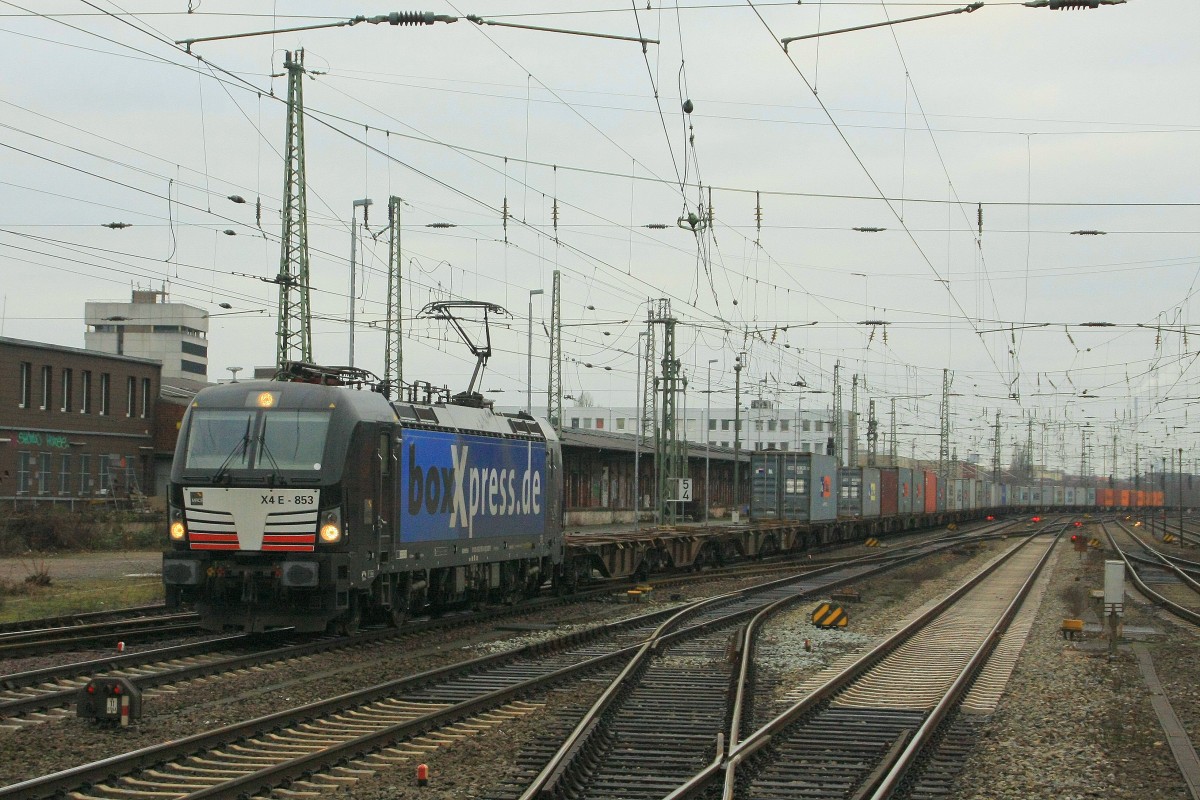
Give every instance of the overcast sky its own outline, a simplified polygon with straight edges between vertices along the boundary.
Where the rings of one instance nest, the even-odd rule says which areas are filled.
[[[1135,440],[1147,453],[1194,444],[1200,330],[1187,331],[1200,265],[1200,4],[1186,0],[1143,0],[1087,11],[1053,11],[1000,2],[966,13],[795,42],[785,52],[778,39],[954,9],[954,4],[857,2],[648,4],[523,2],[399,7],[375,3],[190,0],[120,5],[102,0],[1,3],[0,294],[3,335],[82,347],[84,302],[127,299],[131,288],[159,288],[210,313],[210,379],[274,362],[278,271],[286,85],[283,53],[304,47],[309,222],[315,360],[344,365],[348,357],[350,219],[353,200],[372,198],[357,284],[357,364],[382,374],[389,196],[402,197],[406,378],[465,389],[474,361],[443,324],[412,318],[434,299],[487,299],[514,315],[492,331],[496,351],[481,387],[503,404],[523,404],[529,289],[545,289],[533,302],[535,405],[544,405],[552,272],[562,270],[564,392],[608,405],[634,405],[638,339],[651,298],[670,298],[691,405],[702,404],[712,358],[713,406],[733,406],[734,355],[746,352],[743,394],[811,408],[829,405],[831,394],[797,394],[796,381],[830,393],[838,360],[848,410],[850,376],[859,373],[886,429],[890,396],[924,395],[900,401],[901,451],[936,457],[942,369],[954,371],[954,448],[990,454],[994,413],[1002,413],[1005,462],[1031,416],[1048,462],[1077,469],[1084,424],[1096,474],[1109,474],[1116,431],[1120,473],[1129,473]],[[657,40],[651,45],[459,22],[418,28],[368,24],[196,44],[190,57],[173,40],[298,26],[407,9]],[[676,221],[706,211],[711,198],[713,225],[694,232]]]

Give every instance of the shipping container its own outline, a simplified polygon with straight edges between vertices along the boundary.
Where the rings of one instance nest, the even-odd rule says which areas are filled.
[[[897,468],[899,479],[898,513],[903,514],[911,514],[914,510],[913,481],[913,471],[909,468]]]
[[[924,483],[921,471],[913,470],[912,495],[912,508],[914,513],[921,513],[924,509]]]
[[[1076,487],[1070,486],[1066,486],[1064,496],[1066,505],[1071,506],[1075,506],[1075,497]]]
[[[897,468],[881,468],[880,473],[881,504],[880,511],[882,517],[895,516],[898,512],[899,481]]]
[[[873,468],[843,467],[839,469],[838,510],[839,517],[850,517],[854,518],[875,517],[880,516],[880,470]]]
[[[986,485],[984,481],[976,479],[972,480],[973,488],[973,500],[972,509],[981,509],[988,506],[986,494]]]
[[[1097,489],[1090,487],[1086,491],[1086,495],[1084,501],[1084,505],[1088,507],[1096,507],[1096,495]]]
[[[1032,492],[1031,487],[1023,486],[1019,488],[1019,494],[1018,505],[1025,507],[1031,505],[1032,501]]]
[[[1009,498],[1010,484],[1001,484],[999,487],[999,491],[998,506],[1002,508],[1009,506]]]
[[[881,503],[881,515],[886,516],[900,514],[909,514],[913,512],[913,503],[912,470],[908,468],[889,467],[880,469],[882,490]]]
[[[1064,487],[1060,486],[1055,486],[1053,489],[1053,495],[1052,504],[1057,507],[1060,507],[1064,505]]]
[[[824,455],[788,452],[756,452],[751,454],[751,517],[755,519],[785,519],[805,521],[824,521],[837,519],[837,477],[834,459]]]
[[[1111,507],[1115,505],[1114,500],[1114,490],[1110,488],[1104,488],[1097,490],[1096,499],[1098,505],[1102,507]]]
[[[926,513],[933,513],[939,510],[938,486],[937,475],[935,471],[924,470],[921,479],[924,485],[924,504],[923,508]]]
[[[1117,505],[1119,507],[1131,507],[1131,490],[1126,489],[1118,490]]]

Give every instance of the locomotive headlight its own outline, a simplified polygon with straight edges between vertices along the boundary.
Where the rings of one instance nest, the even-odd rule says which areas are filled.
[[[342,528],[340,516],[340,511],[337,509],[332,509],[322,514],[319,532],[319,536],[322,543],[331,544],[339,542],[342,537]]]
[[[171,508],[171,521],[169,527],[169,536],[172,541],[182,541],[186,538],[187,530],[182,511],[177,508]]]

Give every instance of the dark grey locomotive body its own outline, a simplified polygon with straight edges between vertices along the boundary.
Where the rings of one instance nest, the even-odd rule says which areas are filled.
[[[528,417],[497,414],[490,409],[449,404],[391,402],[377,392],[302,382],[251,381],[208,388],[199,393],[183,419],[170,484],[170,546],[164,554],[163,575],[169,603],[195,603],[205,628],[255,631],[291,626],[300,631],[355,628],[365,618],[398,620],[429,608],[459,603],[512,601],[537,591],[562,562],[560,445],[551,426]]]

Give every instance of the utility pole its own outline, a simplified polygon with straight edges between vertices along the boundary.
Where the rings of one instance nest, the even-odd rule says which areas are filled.
[[[859,458],[858,449],[858,392],[859,376],[855,373],[852,377],[851,398],[851,412],[849,420],[849,435],[847,465],[853,467],[858,465]]]
[[[896,403],[896,398],[891,398],[890,405],[890,428],[889,451],[889,465],[895,467],[898,459],[897,440]]]
[[[560,269],[553,270],[549,365],[549,374],[547,386],[547,406],[549,421],[556,432],[561,433],[562,409],[561,348],[561,295],[560,291],[561,277]]]
[[[640,526],[641,497],[640,492],[640,461],[641,445],[644,434],[643,426],[644,418],[644,411],[642,405],[645,399],[641,393],[642,371],[642,339],[650,335],[650,331],[642,331],[638,335],[637,388],[639,392],[638,405],[638,414],[639,420],[635,428],[635,451],[633,484],[634,502],[634,528],[636,533]]]
[[[718,359],[709,359],[707,363],[707,378],[705,419],[703,429],[705,440],[705,526],[709,524],[709,511],[711,507],[710,487],[711,429],[711,365],[718,362]]]
[[[1086,486],[1089,467],[1087,435],[1088,431],[1086,426],[1082,426],[1080,430],[1081,436],[1081,449],[1080,476]]]
[[[285,175],[283,197],[280,269],[275,281],[279,286],[277,341],[277,368],[282,368],[285,362],[296,360],[311,363],[312,357],[310,296],[303,120],[302,78],[305,72],[303,65],[304,50],[292,52],[285,52],[284,64],[288,78],[288,90],[285,155],[284,159]]]
[[[870,399],[868,406],[868,414],[867,439],[868,447],[867,466],[874,468],[877,464],[878,426],[875,410],[875,399]]]
[[[646,346],[643,352],[643,374],[645,381],[640,388],[642,393],[642,415],[640,425],[642,437],[651,436],[657,443],[657,410],[656,393],[653,389],[654,385],[656,354],[654,328],[651,321],[652,314],[648,314],[646,337]]]
[[[949,370],[944,368],[941,407],[941,420],[939,442],[939,484],[948,486],[950,458],[950,397],[951,375]]]
[[[372,200],[363,198],[352,202],[350,270],[349,281],[349,331],[348,366],[355,367],[355,332],[356,302],[357,290],[356,286],[357,270],[357,246],[358,242],[357,223],[357,209],[362,206],[364,217],[363,227],[368,229],[368,220],[369,206],[373,204]]]
[[[677,428],[676,411],[680,362],[675,357],[675,329],[676,321],[671,314],[670,298],[660,298],[651,310],[651,324],[663,325],[663,341],[661,362],[662,410],[659,432],[656,465],[657,469],[660,512],[664,507],[667,511],[666,524],[676,523],[678,509],[676,493],[677,482],[682,476],[680,466],[680,445]]]
[[[832,454],[835,458],[835,466],[841,467],[842,463],[842,399],[840,381],[840,361],[836,361],[834,368],[834,399],[832,429],[834,448]]]
[[[996,487],[996,492],[999,492],[1001,461],[1001,448],[1000,413],[998,409],[995,415],[994,436],[994,447],[992,461],[992,480]]]
[[[400,398],[403,387],[402,260],[400,219],[402,199],[396,196],[390,196],[388,204],[389,236],[389,252],[388,293],[385,342],[385,383],[393,389],[395,397]]]
[[[1027,439],[1025,453],[1025,461],[1028,473],[1027,478],[1032,480],[1033,476],[1033,466],[1034,462],[1033,449],[1033,427],[1034,423],[1031,417],[1027,423]]]
[[[733,513],[735,522],[741,521],[737,517],[740,513],[740,485],[739,481],[740,441],[740,425],[741,421],[740,408],[740,390],[741,382],[740,375],[744,365],[743,360],[744,353],[740,353],[736,358],[734,367],[735,375],[735,422],[733,456],[734,460],[733,469],[733,493],[734,509]]]

